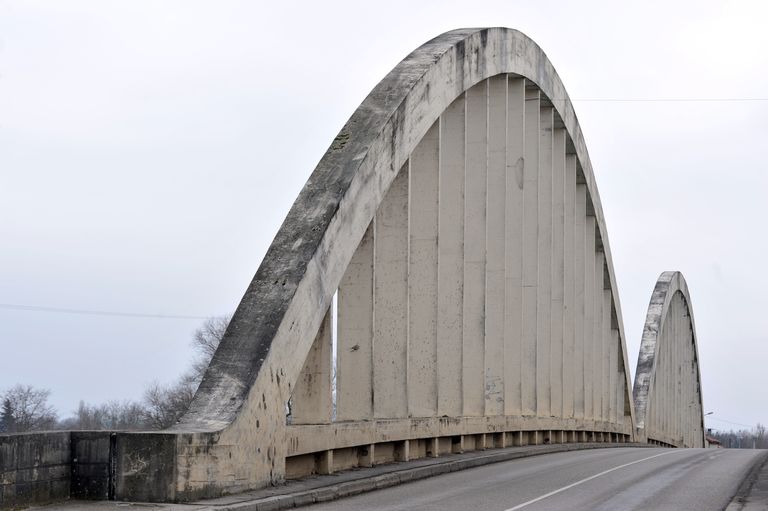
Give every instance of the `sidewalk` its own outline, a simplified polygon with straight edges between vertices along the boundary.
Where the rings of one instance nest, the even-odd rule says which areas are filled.
[[[726,509],[726,511],[768,511],[768,451],[758,462],[753,469],[737,492],[732,501]]]
[[[448,473],[498,462],[539,455],[577,450],[617,447],[654,447],[647,444],[619,443],[590,443],[586,444],[560,444],[506,448],[447,455],[436,458],[424,458],[402,463],[392,463],[366,468],[349,470],[330,475],[316,476],[289,482],[284,485],[228,496],[183,504],[132,503],[108,501],[71,501],[44,506],[36,509],[47,510],[59,509],[69,511],[114,511],[118,509],[134,508],[138,510],[192,511],[277,511],[320,502],[324,502]]]

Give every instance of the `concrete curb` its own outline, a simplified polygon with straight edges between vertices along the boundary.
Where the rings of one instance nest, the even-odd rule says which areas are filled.
[[[503,450],[457,460],[449,460],[431,465],[400,470],[388,473],[334,484],[322,487],[242,502],[222,505],[212,504],[200,510],[233,511],[276,511],[339,499],[453,472],[500,462],[546,454],[592,449],[626,447],[636,447],[651,448],[656,446],[645,444],[623,443],[612,444],[597,443],[595,444],[557,444],[549,446],[538,446],[528,449]],[[194,503],[200,505],[206,504],[201,501]]]
[[[750,497],[762,471],[768,464],[768,451],[763,455],[758,457],[750,468],[746,476],[734,495],[731,500],[730,504],[726,507],[725,511],[734,511],[749,510],[754,503],[756,509],[764,509],[768,506],[768,502],[750,502]]]

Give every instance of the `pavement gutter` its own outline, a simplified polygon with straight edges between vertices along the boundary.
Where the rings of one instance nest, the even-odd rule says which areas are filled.
[[[367,476],[363,474],[367,471],[373,471],[377,468],[348,471],[337,474],[342,480],[335,483],[297,491],[291,491],[292,482],[286,483],[284,493],[260,498],[255,496],[247,500],[245,495],[240,495],[240,502],[217,503],[215,498],[211,501],[199,501],[191,503],[197,510],[226,511],[276,511],[339,499],[466,469],[522,458],[547,454],[590,449],[626,447],[655,447],[647,444],[623,443],[596,443],[592,444],[558,444],[539,446],[498,449],[494,452],[480,451],[459,455],[443,461],[436,457],[434,462],[425,466],[397,469],[381,474]],[[330,476],[320,476],[315,481],[319,481]]]
[[[761,455],[757,456],[755,460],[725,511],[741,511],[764,510],[768,509],[768,450]]]

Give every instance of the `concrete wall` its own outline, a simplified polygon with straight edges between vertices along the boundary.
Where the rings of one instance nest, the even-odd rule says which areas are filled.
[[[24,507],[34,504],[42,504],[66,499],[70,496],[71,457],[70,436],[69,432],[43,433],[0,435],[0,509],[11,509]]]
[[[70,498],[85,500],[106,500],[110,499],[140,501],[173,500],[175,493],[177,452],[181,436],[175,434],[153,433],[127,433],[104,431],[66,431],[58,432],[0,435],[0,510],[11,509],[66,500]]]

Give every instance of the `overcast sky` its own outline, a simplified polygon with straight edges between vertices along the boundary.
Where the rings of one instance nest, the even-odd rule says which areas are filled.
[[[159,319],[23,311],[4,306],[15,305],[202,317],[233,312],[296,195],[342,125],[377,82],[413,49],[446,30],[470,26],[506,26],[524,31],[548,53],[572,98],[587,142],[603,204],[624,317],[630,364],[634,370],[647,304],[656,279],[662,270],[682,270],[690,286],[697,325],[704,399],[708,426],[726,429],[768,421],[768,278],[766,274],[768,202],[768,101],[720,101],[768,98],[768,2],[705,2],[400,1],[245,2],[225,1],[0,1],[0,304],[0,391],[18,382],[52,389],[51,400],[63,417],[74,411],[79,400],[138,399],[147,382],[170,382],[186,369],[191,357],[190,338],[201,319]],[[715,99],[719,101],[591,101],[587,99]]]

